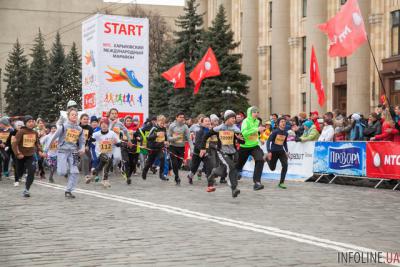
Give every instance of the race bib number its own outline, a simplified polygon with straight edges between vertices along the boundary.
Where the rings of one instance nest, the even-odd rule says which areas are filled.
[[[221,144],[224,145],[233,145],[234,143],[234,132],[232,131],[220,131],[219,134],[219,139],[221,140]]]
[[[66,134],[66,136],[65,141],[71,143],[77,143],[78,139],[79,139],[80,131],[76,129],[67,129]]]
[[[85,129],[83,130],[85,141],[85,143],[88,139],[89,135],[89,130]]]
[[[165,140],[165,133],[163,132],[157,132],[157,136],[156,141],[158,143],[164,142]]]
[[[5,143],[10,135],[10,132],[6,131],[8,132],[0,132],[0,140],[3,142],[1,143]]]
[[[28,148],[33,148],[35,146],[36,140],[36,135],[34,134],[26,134],[24,135],[23,136],[23,147]]]
[[[252,134],[247,138],[251,141],[257,141],[259,136],[257,132],[256,132]]]
[[[49,149],[50,151],[54,151],[57,150],[58,146],[58,141],[53,141],[55,142],[52,142]]]
[[[285,141],[286,137],[285,135],[277,135],[275,139],[275,144],[278,145],[283,145],[284,141]]]
[[[184,141],[184,137],[183,133],[174,133],[173,136],[175,139],[176,137],[175,142],[178,143],[183,143]]]
[[[120,134],[120,128],[118,127],[114,127],[113,130],[119,137]]]
[[[112,142],[109,140],[104,140],[102,141],[101,141],[100,145],[100,149],[101,153],[111,153],[112,151]]]

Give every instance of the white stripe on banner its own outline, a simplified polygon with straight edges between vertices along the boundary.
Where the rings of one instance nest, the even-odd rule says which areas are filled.
[[[180,208],[172,206],[153,203],[136,199],[89,190],[77,189],[75,192],[86,195],[118,202],[161,211],[190,218],[217,223],[221,225],[228,226],[260,233],[266,234],[266,235],[278,237],[323,248],[335,250],[339,252],[353,252],[378,253],[378,251],[368,248],[358,246],[351,244],[333,241],[304,234],[289,231],[267,226],[221,217],[211,215]],[[65,190],[64,186],[47,183],[39,181],[35,181],[36,184],[50,188],[61,190]],[[400,264],[389,264],[395,266],[400,266]],[[366,257],[368,255],[360,254]]]

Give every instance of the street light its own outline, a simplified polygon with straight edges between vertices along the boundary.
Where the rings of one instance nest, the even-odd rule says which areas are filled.
[[[227,95],[228,99],[228,105],[232,104],[231,103],[232,97],[237,95],[237,93],[234,89],[233,91],[229,85],[227,88],[227,89],[222,91],[223,96],[224,95]]]

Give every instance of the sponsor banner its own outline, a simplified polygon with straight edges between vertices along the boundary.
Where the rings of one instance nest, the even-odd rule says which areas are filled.
[[[303,143],[297,142],[288,142],[289,157],[288,166],[288,171],[285,179],[302,180],[307,179],[313,175],[313,157],[315,142],[307,142]],[[277,167],[275,171],[271,171],[267,163],[265,163],[263,169],[262,178],[267,179],[280,179],[280,175],[282,167],[278,159]],[[242,172],[242,177],[252,177],[254,169],[254,160],[250,156],[248,161],[245,165]],[[260,146],[266,154],[267,153],[266,146],[261,144]]]
[[[323,173],[341,175],[362,176],[366,176],[366,166],[365,162],[366,156],[366,142],[316,142],[314,153],[314,173]]]
[[[381,178],[400,179],[400,144],[395,142],[367,142],[367,176],[371,178]]]
[[[96,93],[88,93],[83,95],[83,109],[85,110],[92,109],[96,107]]]
[[[143,119],[147,118],[149,113],[148,107],[149,103],[149,23],[147,18],[137,18],[118,16],[114,16],[98,14],[83,22],[82,29],[82,89],[84,97],[88,94],[94,94],[95,104],[84,102],[84,111],[90,114],[100,115],[112,108],[116,108],[119,112],[128,113],[142,114],[140,123],[143,123]]]

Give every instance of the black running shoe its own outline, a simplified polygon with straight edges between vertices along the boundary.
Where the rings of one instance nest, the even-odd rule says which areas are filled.
[[[256,191],[264,189],[264,185],[263,185],[260,183],[255,183],[253,187],[254,191]]]
[[[237,189],[233,189],[232,192],[232,197],[235,198],[240,194],[240,190],[236,188]]]
[[[65,192],[65,197],[70,199],[74,199],[76,197],[70,192]]]

